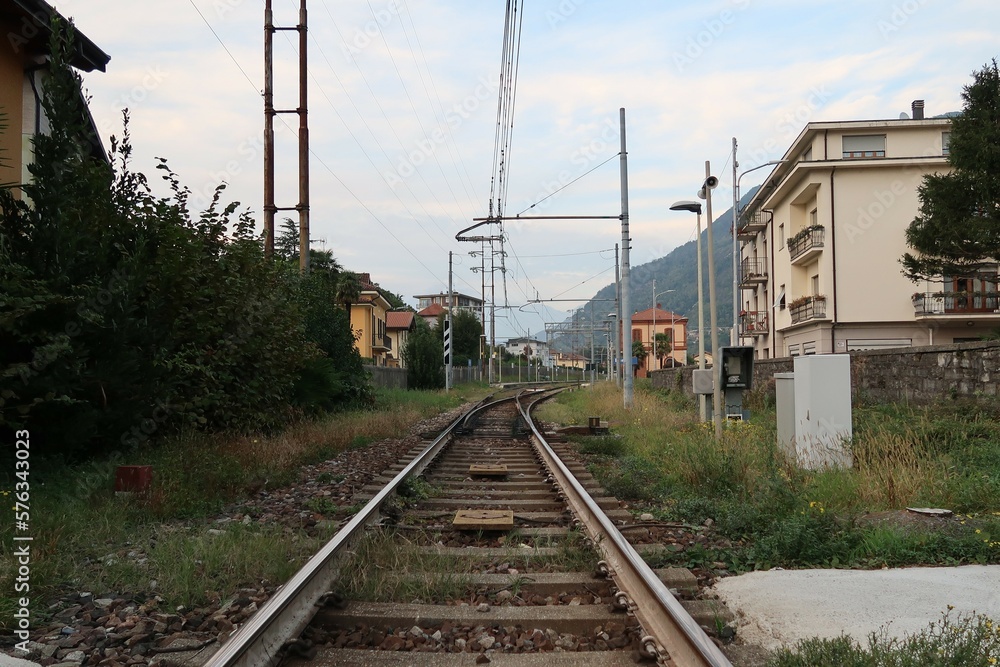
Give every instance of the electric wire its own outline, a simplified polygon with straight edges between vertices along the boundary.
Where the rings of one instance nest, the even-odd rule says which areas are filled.
[[[409,11],[405,3],[400,0],[403,11],[399,13],[409,21],[414,41],[430,82],[431,88],[437,101],[437,107],[441,112],[441,116],[444,121],[442,124],[446,129],[452,141],[444,143],[451,157],[452,164],[469,201],[475,201],[474,188],[463,156],[460,150],[456,155],[452,145],[455,139],[451,125],[444,112],[444,107],[434,78],[431,74],[424,51],[419,39],[419,35]],[[408,46],[412,50],[405,22],[401,20],[401,27]],[[424,90],[429,102],[432,102],[424,80],[421,76],[421,81],[424,86]],[[458,171],[461,165],[462,171]]]
[[[188,0],[192,6],[212,33],[233,62],[258,94],[262,96],[262,92],[261,87],[254,83],[247,73],[243,68],[207,19],[195,3],[194,0]]]
[[[588,175],[600,167],[614,159],[620,157],[621,153],[619,152],[609,157],[605,160],[591,169],[559,188],[549,194],[516,214],[518,216],[533,208],[544,201]]]

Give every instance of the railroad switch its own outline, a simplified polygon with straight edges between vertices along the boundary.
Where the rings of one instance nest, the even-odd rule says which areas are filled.
[[[453,527],[460,530],[511,530],[514,525],[514,514],[512,510],[458,510],[453,520]]]
[[[469,476],[492,477],[506,477],[508,473],[507,464],[471,464],[469,467]]]

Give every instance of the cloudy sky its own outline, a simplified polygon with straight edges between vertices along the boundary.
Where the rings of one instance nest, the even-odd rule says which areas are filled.
[[[740,171],[780,157],[807,121],[897,118],[916,99],[925,99],[927,116],[961,109],[961,90],[974,71],[999,54],[1000,3],[992,0],[710,0],[697,3],[661,0],[527,0],[524,9],[505,212],[516,215],[560,189],[525,214],[610,216],[619,214],[619,108],[626,108],[633,266],[658,258],[694,237],[694,216],[667,211],[675,200],[695,198],[708,159],[719,179],[714,213],[723,213],[732,202],[731,138],[738,138]],[[309,102],[312,237],[350,270],[370,273],[378,284],[405,297],[447,289],[448,251],[455,251],[455,290],[479,295],[478,245],[456,242],[455,234],[489,211],[505,3],[500,0],[311,0],[309,4]],[[156,157],[164,157],[203,202],[219,182],[227,182],[226,201],[238,200],[261,220],[262,193],[263,0],[65,0],[56,7],[111,56],[108,71],[85,76],[94,116],[105,139],[121,132],[121,108],[129,107],[136,168],[153,176]],[[585,299],[614,278],[614,247],[621,237],[618,220],[524,221],[507,224],[506,275],[497,274],[498,302],[512,307],[498,313],[497,337],[541,333],[546,322],[561,321],[572,302],[530,305],[528,299]],[[277,205],[292,206],[297,202],[296,116],[277,121]],[[294,109],[298,101],[296,33],[280,31],[275,38],[275,106]],[[276,25],[296,24],[298,0],[274,0]],[[741,179],[743,189],[763,180],[764,168]]]

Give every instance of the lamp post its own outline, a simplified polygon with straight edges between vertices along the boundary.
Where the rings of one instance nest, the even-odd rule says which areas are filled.
[[[735,136],[733,142],[733,170],[734,176],[732,225],[733,251],[733,326],[732,345],[740,345],[740,330],[739,326],[740,298],[738,269],[741,252],[741,248],[738,241],[737,230],[739,223],[740,181],[743,176],[754,171],[770,166],[774,166],[788,162],[788,160],[772,160],[756,166],[737,174],[739,164],[736,160],[736,152],[737,144]]]
[[[656,291],[656,282],[654,278],[652,282],[653,294],[652,323],[652,334],[651,338],[653,355],[657,362],[657,370],[661,370],[661,365],[657,354],[656,329],[656,318],[657,304],[656,300],[658,296],[676,291],[673,289],[665,290],[658,293]],[[673,327],[671,327],[671,358],[672,356],[672,341]]]
[[[718,367],[714,360],[719,351],[717,321],[717,304],[715,283],[712,203],[711,192],[718,184],[718,179],[711,175],[710,161],[705,161],[705,180],[698,193],[698,197],[706,200],[708,258],[710,323],[713,355],[713,376],[718,375],[717,371]],[[721,439],[722,433],[722,416],[721,383],[716,379],[713,383],[713,419],[715,426],[715,435],[717,439]]]
[[[698,366],[700,371],[705,369],[704,339],[703,333],[704,327],[703,288],[701,238],[701,219],[702,205],[695,201],[686,200],[677,202],[670,206],[670,210],[677,211],[687,211],[697,213],[697,232],[696,236],[697,254],[697,289],[698,311],[698,341],[699,359]],[[699,394],[699,415],[702,422],[707,421],[706,398],[704,394]]]

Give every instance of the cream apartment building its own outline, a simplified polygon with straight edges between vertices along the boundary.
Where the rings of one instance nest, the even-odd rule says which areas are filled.
[[[913,283],[902,275],[899,259],[908,250],[904,232],[919,210],[918,188],[924,175],[949,170],[947,159],[950,123],[949,118],[923,118],[923,101],[913,103],[913,119],[808,123],[741,214],[737,233],[740,243],[741,343],[754,346],[758,358],[846,352],[852,350],[950,343],[974,339],[1000,324],[996,270],[977,278],[943,278],[938,282]]]

